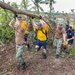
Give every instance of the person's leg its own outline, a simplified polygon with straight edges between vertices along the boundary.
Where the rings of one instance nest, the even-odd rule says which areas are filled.
[[[62,38],[58,39],[57,40],[57,45],[56,54],[56,58],[58,58],[61,50],[62,42]]]
[[[40,50],[41,46],[40,41],[38,40],[36,40],[35,45],[36,50],[37,48],[37,52]]]
[[[47,58],[46,53],[47,55],[46,46],[47,42],[46,41],[42,41],[41,44],[42,49],[43,51],[42,56],[43,54],[43,59],[46,59]]]
[[[27,40],[28,36],[28,34],[25,34],[24,37],[25,42],[27,42],[27,47],[30,48],[30,46],[28,42],[28,38]]]
[[[58,39],[54,38],[53,45],[56,50],[57,43],[57,40]]]
[[[25,45],[20,45],[22,46],[16,45],[16,56],[17,62],[18,62],[20,67],[23,69],[25,69],[26,65],[24,60],[22,56],[23,53],[25,49]]]

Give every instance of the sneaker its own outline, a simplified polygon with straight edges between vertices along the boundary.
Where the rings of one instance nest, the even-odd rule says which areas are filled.
[[[26,69],[26,63],[24,63],[21,65],[21,69],[24,70]]]
[[[45,53],[42,53],[43,59],[46,59],[47,57]]]
[[[59,57],[58,53],[57,55],[56,53],[56,59],[60,58]]]

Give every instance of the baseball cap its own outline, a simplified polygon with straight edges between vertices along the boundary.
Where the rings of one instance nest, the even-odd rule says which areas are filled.
[[[43,25],[41,23],[38,23],[38,28],[39,28]]]

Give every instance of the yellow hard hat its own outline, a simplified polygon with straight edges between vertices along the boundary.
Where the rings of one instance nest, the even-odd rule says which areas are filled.
[[[73,28],[71,29],[74,29],[74,25],[69,25]]]

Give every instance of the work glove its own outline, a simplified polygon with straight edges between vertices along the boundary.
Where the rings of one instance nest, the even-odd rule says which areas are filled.
[[[66,46],[67,44],[67,42],[65,40],[63,43],[63,46]]]
[[[15,20],[18,16],[16,13],[14,16],[14,18]]]
[[[33,20],[35,17],[32,17]]]
[[[42,19],[42,16],[40,16],[39,19]]]

